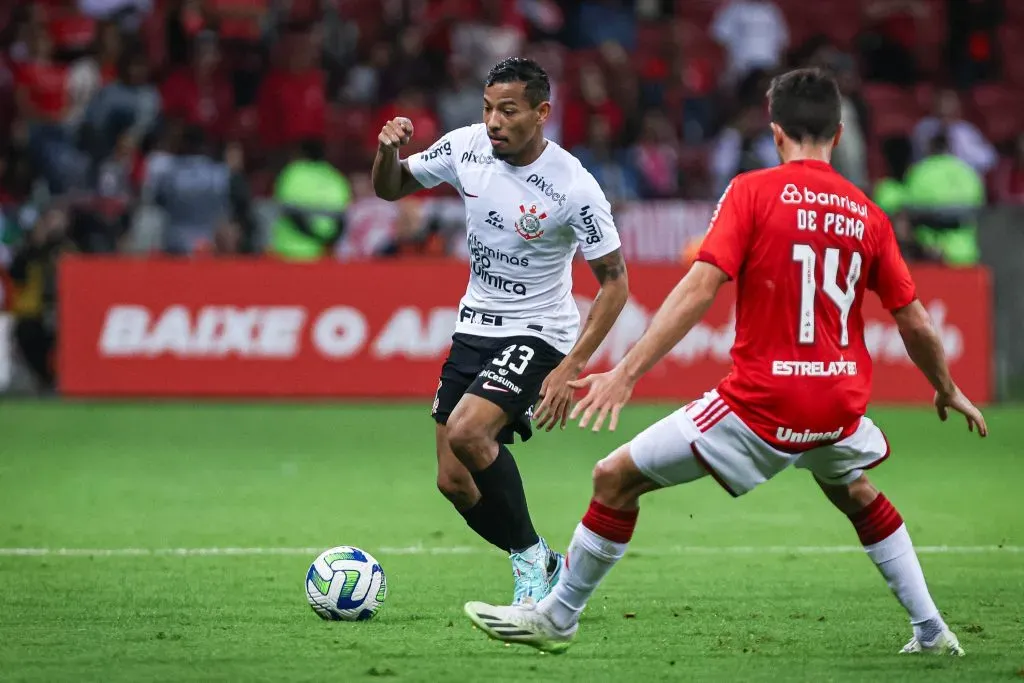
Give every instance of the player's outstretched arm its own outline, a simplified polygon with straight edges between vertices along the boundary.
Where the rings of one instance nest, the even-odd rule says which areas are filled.
[[[562,363],[546,377],[541,389],[542,400],[535,414],[538,429],[545,428],[549,431],[558,425],[563,429],[567,421],[574,389],[567,383],[576,380],[611,329],[627,301],[629,293],[628,280],[625,262],[619,248],[605,255],[588,261],[591,268],[600,285],[600,289],[589,312],[577,341]]]
[[[729,279],[728,275],[718,267],[698,260],[665,300],[640,340],[612,371],[588,376],[568,384],[574,388],[590,388],[587,394],[573,409],[569,419],[579,418],[579,426],[584,429],[594,418],[593,431],[600,430],[606,417],[610,415],[609,429],[615,429],[620,411],[630,397],[636,381],[652,367],[680,341],[704,315],[714,300],[721,285]]]
[[[622,368],[630,382],[634,383],[672,349],[701,319],[714,300],[720,287],[730,278],[725,272],[714,265],[698,260],[665,300],[641,338],[619,364]]]
[[[409,118],[399,117],[385,123],[378,137],[378,149],[373,163],[372,174],[372,181],[375,193],[378,197],[390,201],[397,200],[423,188],[410,171],[407,162],[399,159],[398,150],[410,141],[413,133],[413,127]]]
[[[908,305],[894,311],[893,315],[910,358],[925,376],[936,391],[934,402],[940,419],[946,421],[949,408],[965,416],[969,430],[974,431],[976,426],[981,437],[987,436],[987,426],[981,413],[959,389],[952,379],[941,342],[928,313],[920,301],[915,299]]]

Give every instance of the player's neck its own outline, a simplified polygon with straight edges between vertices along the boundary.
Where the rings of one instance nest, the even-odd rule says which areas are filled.
[[[507,159],[506,162],[514,166],[528,166],[537,160],[541,155],[545,149],[548,143],[546,139],[541,134],[532,139],[527,145],[519,154],[512,158]]]
[[[831,146],[827,145],[813,144],[792,144],[782,150],[782,156],[784,163],[803,161],[817,161],[830,164],[832,152]]]

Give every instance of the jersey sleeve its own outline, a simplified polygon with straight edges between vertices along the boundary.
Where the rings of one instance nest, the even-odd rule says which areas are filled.
[[[446,134],[425,151],[409,156],[407,160],[409,170],[418,182],[425,188],[432,188],[446,182],[458,188],[458,181],[457,170],[454,156],[457,152],[458,146],[464,138],[464,129],[457,129]]]
[[[589,261],[606,255],[621,247],[618,232],[613,219],[610,205],[603,191],[591,174],[584,172],[571,195],[574,199],[570,221],[584,257]]]
[[[736,279],[746,258],[752,232],[754,211],[746,184],[734,178],[722,195],[711,218],[708,229],[695,260],[706,262],[717,267],[723,271],[732,279]]]
[[[890,311],[898,309],[911,303],[916,297],[916,288],[906,263],[900,251],[891,222],[887,217],[882,217],[881,236],[878,253],[869,276],[867,287],[877,293],[883,306]]]

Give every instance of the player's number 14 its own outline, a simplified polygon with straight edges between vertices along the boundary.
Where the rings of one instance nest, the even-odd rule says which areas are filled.
[[[840,252],[838,248],[829,247],[825,250],[822,277],[822,290],[838,308],[840,313],[840,347],[849,346],[848,318],[856,295],[856,284],[860,276],[862,258],[859,252],[852,252],[849,266],[846,277],[846,290],[841,289],[837,282]],[[815,295],[817,288],[815,277],[817,254],[809,244],[793,244],[793,260],[801,264],[801,293],[798,341],[802,344],[813,344],[815,340]]]

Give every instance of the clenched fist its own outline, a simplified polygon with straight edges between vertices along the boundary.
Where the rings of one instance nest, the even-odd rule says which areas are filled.
[[[379,143],[382,147],[396,149],[407,144],[410,140],[414,131],[412,123],[410,119],[403,117],[396,117],[385,124],[382,128],[378,138]]]

